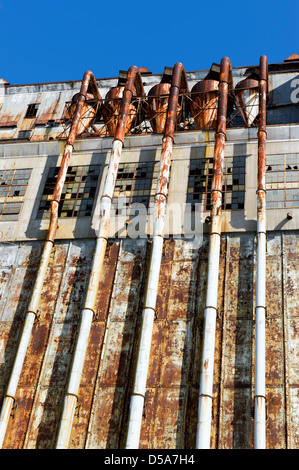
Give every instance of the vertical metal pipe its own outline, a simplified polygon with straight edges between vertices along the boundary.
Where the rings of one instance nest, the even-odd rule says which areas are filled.
[[[229,78],[231,71],[231,64],[229,59],[226,57],[221,60],[217,122],[217,128],[215,136],[214,159],[212,185],[212,197],[211,220],[209,243],[208,268],[206,298],[204,314],[204,331],[201,372],[200,375],[200,385],[198,409],[198,420],[197,429],[196,448],[202,449],[206,449],[210,448],[211,423],[212,411],[213,377],[217,305],[219,264],[221,229],[222,195],[223,169],[225,144]]]
[[[38,306],[40,301],[41,290],[45,279],[48,265],[58,226],[58,208],[70,158],[77,133],[82,110],[86,97],[89,84],[97,101],[101,99],[94,76],[89,70],[84,75],[72,123],[67,142],[65,147],[61,165],[57,179],[50,208],[50,222],[37,275],[35,281],[24,323],[13,367],[6,391],[2,406],[0,418],[0,447],[2,448],[3,443],[16,392],[32,331],[33,325],[37,315]]]
[[[258,178],[257,201],[257,251],[256,286],[256,305],[255,309],[256,325],[255,356],[255,449],[266,449],[266,408],[265,385],[265,323],[266,301],[266,110],[267,88],[268,73],[266,56],[261,56],[260,60],[259,93],[259,114],[258,137]]]
[[[130,106],[135,86],[138,96],[144,96],[142,81],[138,67],[132,66],[128,72],[122,100],[121,109],[118,121],[102,197],[100,205],[100,222],[96,241],[96,245],[92,263],[88,286],[81,315],[80,323],[73,360],[64,402],[64,406],[56,443],[56,448],[61,449],[67,449],[69,443],[76,404],[78,399],[78,395],[91,326],[95,312],[95,305],[104,259],[109,233],[110,218],[112,201],[122,149]]]
[[[165,220],[167,200],[167,192],[174,134],[177,115],[177,109],[180,89],[184,88],[187,92],[188,87],[185,69],[181,63],[177,63],[174,67],[171,84],[165,129],[162,148],[157,185],[155,196],[155,203],[152,247],[149,266],[149,271],[145,295],[145,300],[142,312],[141,330],[133,389],[130,400],[129,416],[126,442],[125,449],[136,449],[139,445],[142,417],[150,353],[152,333],[155,313],[159,277],[163,246],[165,226]]]

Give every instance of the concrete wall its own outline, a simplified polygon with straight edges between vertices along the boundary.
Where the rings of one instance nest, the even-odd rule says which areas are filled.
[[[25,200],[19,220],[14,222],[0,221],[1,240],[6,241],[44,239],[49,221],[35,218],[50,166],[51,167],[60,165],[65,143],[59,142],[0,144],[0,169],[23,168],[32,168],[32,173],[26,193]],[[169,224],[166,231],[170,233],[181,234],[184,218],[190,159],[197,158],[213,157],[214,132],[188,132],[183,134],[176,134],[173,152],[168,202],[169,208],[180,206],[182,215],[173,217],[173,212],[169,211]],[[246,181],[245,210],[223,211],[222,232],[254,231],[256,227],[256,196],[257,152],[256,129],[232,129],[228,131],[225,153],[226,156],[246,156]],[[78,165],[101,164],[102,166],[92,217],[85,217],[60,219],[57,238],[61,239],[95,237],[98,222],[99,206],[111,150],[112,138],[80,140],[76,142],[70,165]],[[120,162],[159,161],[161,153],[161,135],[127,137]],[[299,125],[290,126],[268,126],[267,145],[267,155],[284,153],[298,153]],[[287,220],[288,207],[279,209],[267,209],[267,229],[272,230],[280,228],[292,230],[299,227],[299,208],[291,208],[293,219]],[[110,237],[126,236],[125,218],[111,221]],[[208,212],[201,212],[202,232],[207,232],[209,228],[204,222]],[[151,233],[151,224],[148,223],[148,233]]]

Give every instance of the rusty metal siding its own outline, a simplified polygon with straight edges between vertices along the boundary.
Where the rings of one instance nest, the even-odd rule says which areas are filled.
[[[140,444],[140,448],[194,448],[195,444],[208,244],[205,236],[201,248],[186,240],[165,240],[153,337]],[[106,253],[104,268],[97,303],[97,316],[93,322],[79,395],[79,402],[72,430],[70,448],[119,448],[124,444],[130,392],[134,367],[149,249],[147,240],[110,240]],[[17,407],[10,419],[4,448],[50,448],[54,447],[82,304],[94,246],[94,240],[72,240],[55,243],[41,299],[39,320],[35,324],[17,392]],[[255,233],[235,234],[222,234],[220,266],[213,396],[212,448],[253,448],[254,344],[255,328],[253,315],[256,252]],[[266,346],[267,448],[299,448],[298,423],[299,372],[298,367],[298,334],[299,238],[297,232],[269,232],[267,240],[267,301]],[[24,315],[41,253],[42,241],[0,245],[0,328],[4,354],[0,369],[0,391],[2,396],[10,372]]]

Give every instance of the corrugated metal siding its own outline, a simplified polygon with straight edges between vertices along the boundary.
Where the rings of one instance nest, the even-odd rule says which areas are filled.
[[[140,448],[195,448],[197,413],[208,241],[206,236],[201,247],[185,240],[165,240],[155,321],[140,444]],[[109,241],[98,299],[97,317],[93,321],[79,397],[79,405],[71,435],[70,448],[123,448],[135,360],[150,241],[125,239]],[[17,407],[10,421],[4,444],[4,448],[50,448],[54,447],[84,294],[94,246],[94,240],[71,240],[56,243],[41,297],[40,320],[35,324],[17,393]],[[254,341],[255,329],[254,321],[255,233],[222,235],[217,321],[212,436],[212,448],[253,448]],[[266,378],[268,414],[267,427],[267,448],[299,448],[298,424],[299,404],[298,335],[299,241],[298,232],[270,232],[267,244],[267,357]],[[0,389],[2,396],[10,373],[20,331],[41,254],[42,242],[11,243],[0,246],[0,319],[1,341]]]

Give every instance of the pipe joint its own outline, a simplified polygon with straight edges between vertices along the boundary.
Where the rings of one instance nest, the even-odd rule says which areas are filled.
[[[204,310],[211,309],[215,310],[215,311],[217,315],[217,307],[208,305],[206,305]]]
[[[78,102],[80,99],[84,99],[85,102],[87,98],[86,94],[79,92],[77,96],[78,98]]]
[[[97,315],[95,311],[93,311],[95,310],[89,307],[84,307],[84,310],[88,310],[92,312],[93,316],[93,320],[91,321],[95,321],[97,319]]]
[[[221,237],[221,233],[220,233],[216,231],[210,231],[210,235],[219,235],[217,236]]]
[[[265,128],[261,127],[260,127],[258,131],[258,134],[262,134],[263,132],[267,137],[267,132]]]
[[[143,398],[144,399],[145,399],[145,395],[140,393],[132,392],[132,396],[139,396]]]
[[[128,87],[129,88],[125,87],[124,89],[124,93],[127,91],[129,91],[133,97],[133,90],[132,89]]]
[[[201,393],[199,396],[199,398],[204,397],[210,398],[213,402],[213,397],[210,395],[205,393]]]
[[[115,141],[116,142],[120,142],[122,144],[122,148],[124,145],[123,140],[118,138],[114,138],[112,142],[113,145]]]
[[[51,242],[54,247],[54,240],[51,240],[48,236],[45,240],[45,242]]]
[[[266,194],[267,190],[265,189],[257,189],[256,194],[258,195],[260,192]]]
[[[267,236],[267,232],[263,230],[259,230],[258,229],[257,234],[265,234],[263,235]]]
[[[167,198],[167,194],[166,194],[162,192],[158,192],[155,194],[155,198],[156,197],[161,195],[165,197],[166,200]]]
[[[168,132],[166,131],[163,138],[163,142],[166,142],[164,141],[168,138],[172,140],[172,143],[174,143],[174,137],[172,133],[173,132]]]
[[[69,140],[67,141],[67,145],[72,147],[73,149],[74,147],[74,142],[72,140],[74,139]]]
[[[265,395],[259,394],[254,395],[255,398],[261,398],[265,400],[266,402],[267,400],[267,399]]]
[[[77,402],[79,401],[78,396],[74,393],[70,392],[66,392],[66,397],[70,396],[71,397],[75,397]]]
[[[153,310],[156,317],[157,312],[157,311],[158,310],[153,307],[144,305],[143,310],[148,309]]]
[[[257,309],[264,309],[265,313],[265,316],[267,316],[267,306],[265,306],[259,305],[255,307],[255,311],[256,313]]]
[[[104,198],[109,198],[112,202],[113,198],[114,197],[112,197],[107,194],[103,194],[102,196],[102,200]]]
[[[9,394],[5,394],[5,397],[3,398],[11,398],[12,399],[15,404],[16,402],[16,400],[14,396]]]
[[[218,130],[215,135],[215,141],[217,138],[217,136],[219,136],[223,135],[226,140],[226,132],[222,131],[223,130]]]
[[[34,315],[36,319],[36,321],[39,321],[40,319],[40,314],[38,314],[38,309],[36,312],[32,310],[28,310],[27,313],[31,313],[34,314]]]
[[[222,189],[212,189],[211,192],[211,194],[215,192],[220,193],[221,197],[223,192]]]

